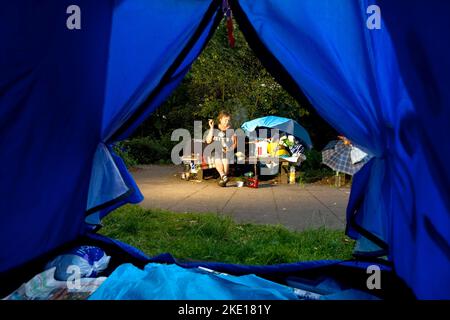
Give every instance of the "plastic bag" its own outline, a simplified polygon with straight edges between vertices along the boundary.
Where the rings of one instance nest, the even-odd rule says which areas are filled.
[[[107,268],[111,257],[106,255],[106,253],[100,248],[92,246],[81,246],[57,257],[46,265],[46,270],[56,266],[55,275],[55,279],[61,281],[65,281],[73,274],[77,266],[79,269],[81,278],[96,277],[99,273]]]
[[[350,154],[352,164],[355,164],[363,160],[367,155],[368,154],[364,152],[360,149],[354,146],[352,146]]]

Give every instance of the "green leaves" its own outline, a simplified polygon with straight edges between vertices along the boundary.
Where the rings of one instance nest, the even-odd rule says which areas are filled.
[[[308,130],[315,146],[318,150],[338,134],[313,111],[309,105],[301,105],[282,88],[263,66],[250,48],[236,23],[234,33],[236,43],[234,48],[229,47],[225,24],[221,23],[217,30],[180,85],[172,94],[165,103],[158,108],[135,132],[134,137],[149,136],[158,140],[165,135],[170,135],[173,130],[179,128],[184,128],[192,131],[194,122],[201,120],[206,129],[208,119],[215,118],[222,109],[232,113],[232,124],[234,128],[240,127],[243,122],[259,117],[270,115],[275,115],[290,118],[298,121]]]
[[[253,118],[270,114],[284,116],[299,120],[301,116],[305,115],[306,110],[300,107],[296,101],[274,80],[252,52],[242,34],[235,24],[235,32],[236,44],[234,48],[229,47],[225,24],[221,23],[217,30],[205,49],[195,62],[183,81],[166,102],[156,110],[152,116],[137,130],[135,135],[143,136],[148,135],[158,138],[162,135],[167,134],[180,127],[190,129],[193,125],[193,120],[204,120],[205,126],[207,119],[216,117],[221,109],[228,110],[232,114],[233,126],[237,129],[243,122]]]

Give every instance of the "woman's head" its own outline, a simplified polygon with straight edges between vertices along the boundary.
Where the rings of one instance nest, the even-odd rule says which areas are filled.
[[[218,123],[223,127],[229,127],[231,124],[231,114],[225,111],[221,111],[218,116]]]

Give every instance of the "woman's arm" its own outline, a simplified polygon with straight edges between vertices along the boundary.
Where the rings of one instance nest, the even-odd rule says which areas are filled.
[[[209,144],[213,141],[214,127],[214,120],[210,119],[209,122],[210,129],[206,138],[206,143]]]
[[[237,146],[237,137],[235,133],[232,137],[233,144],[232,145],[230,148],[232,150],[234,150]]]

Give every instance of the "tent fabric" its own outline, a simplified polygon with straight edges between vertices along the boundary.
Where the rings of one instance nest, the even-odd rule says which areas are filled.
[[[218,262],[195,261],[195,262],[180,261],[167,252],[150,258],[148,261],[154,263],[176,264],[184,268],[195,268],[202,267],[226,273],[237,275],[241,275],[253,273],[263,276],[291,273],[322,268],[328,268],[338,266],[366,269],[370,265],[376,264],[381,270],[389,272],[393,270],[387,265],[373,262],[359,261],[327,260],[322,260],[306,261],[294,263],[277,264],[268,266],[256,265],[243,265]]]
[[[87,193],[93,160],[101,135],[102,106],[104,102],[104,76],[106,72],[112,5],[111,1],[65,1],[49,2],[22,1],[2,3],[0,13],[0,30],[2,42],[0,52],[0,218],[0,273],[20,265],[80,236],[85,230],[84,219],[87,203]],[[66,27],[67,7],[76,2],[82,7],[82,30],[70,30]]]
[[[299,124],[294,120],[287,118],[275,116],[267,116],[248,121],[241,126],[244,131],[249,132],[255,131],[255,129],[259,127],[263,127],[277,129],[284,132],[291,134],[300,139],[305,143],[308,148],[312,148],[312,143],[309,135],[307,131]]]
[[[450,4],[434,1],[431,5],[384,1],[331,1],[323,2],[314,0],[277,2],[268,0],[257,1],[241,0],[231,2],[235,15],[247,38],[258,38],[248,42],[264,47],[268,56],[280,63],[286,86],[301,90],[321,116],[342,134],[374,155],[373,159],[355,175],[347,215],[347,233],[360,240],[363,235],[382,248],[389,249],[389,257],[394,263],[395,269],[420,298],[441,298],[450,296],[450,287],[441,284],[450,282],[450,233],[450,208],[448,199],[449,169],[444,163],[450,154],[448,146],[443,146],[444,129],[449,126],[448,90],[444,89],[449,83],[448,54],[450,50],[448,38],[448,19],[444,18]],[[368,8],[376,3],[381,7],[381,29],[369,29],[366,24],[372,12]],[[269,68],[276,64],[270,60],[266,65],[275,75],[280,72]],[[441,20],[434,15],[439,12]],[[405,6],[410,16],[404,13]]]
[[[380,5],[383,9],[384,22],[391,35],[402,76],[415,112],[402,119],[394,142],[391,147],[398,150],[392,171],[399,173],[395,182],[397,191],[393,196],[393,206],[390,224],[394,229],[391,235],[390,250],[399,273],[413,288],[419,298],[441,298],[448,299],[450,295],[450,249],[450,168],[447,161],[450,155],[450,144],[445,141],[450,123],[450,61],[449,57],[450,49],[449,21],[450,3],[446,1],[434,1],[421,5],[408,6],[394,1],[379,0]],[[411,198],[404,198],[405,194],[410,194]]]
[[[114,153],[112,145],[115,141],[123,140],[135,130],[170,94],[182,80],[193,62],[206,44],[221,17],[216,3],[205,1],[183,2],[182,6],[177,6],[180,0],[167,2],[163,4],[156,2],[148,3],[144,1],[123,3],[114,11],[112,37],[111,41],[109,69],[107,83],[111,85],[106,91],[106,96],[111,98],[106,101],[103,123],[102,139],[108,143],[110,152]],[[122,189],[128,190],[120,196],[115,192],[108,192],[106,188],[99,189],[91,188],[89,192],[90,198],[101,199],[102,207],[91,208],[86,221],[92,224],[99,224],[101,218],[117,207],[127,203],[138,203],[144,199],[125,166],[121,166],[120,174],[130,181],[128,185],[122,184]],[[98,171],[105,172],[103,162],[94,162],[91,180],[91,185],[97,186],[100,182],[92,182],[104,177],[109,180],[114,175],[116,163],[110,162],[111,173],[100,176]],[[167,34],[161,32],[159,28],[148,26],[144,29],[143,24],[149,24],[148,17],[156,12],[159,14],[158,19],[151,21],[152,25],[160,26],[172,20],[178,24],[175,29],[166,30]],[[138,43],[142,61],[135,59],[136,52],[127,50],[130,43],[134,46]],[[122,107],[118,102],[128,89],[131,95]],[[153,46],[156,40],[159,47]],[[108,183],[117,184],[117,180]],[[124,80],[128,87],[123,85]]]
[[[127,191],[124,193],[110,192],[116,190],[111,188],[103,189],[89,189],[88,198],[93,198],[102,197],[104,202],[103,203],[93,207],[89,207],[87,208],[85,221],[89,224],[88,227],[95,230],[100,224],[100,220],[110,212],[119,207],[128,203],[138,203],[143,200],[143,196],[132,176],[129,172],[122,158],[115,153],[112,146],[108,144],[107,149],[108,149],[107,153],[109,162],[107,168],[112,171],[101,170],[104,168],[100,168],[100,174],[97,172],[99,171],[98,162],[94,161],[92,169],[91,182],[90,188],[94,184],[98,185],[98,179],[104,179],[110,183],[113,183],[114,174],[119,171],[121,180],[119,180],[120,186],[115,187]]]
[[[88,210],[93,223],[123,203],[139,201],[142,196],[120,157],[114,154],[112,144],[130,134],[175,88],[205,44],[221,17],[219,0],[169,0],[165,1],[125,0],[63,0],[46,4],[25,0],[3,4],[0,13],[1,50],[0,55],[0,196],[0,273],[8,271],[86,233],[85,214]],[[288,1],[262,0],[230,0],[233,13],[250,44],[272,74],[298,99],[306,97],[322,117],[341,133],[374,156],[354,177],[347,215],[347,234],[361,240],[369,240],[388,252],[395,270],[419,298],[449,298],[450,292],[450,243],[450,197],[450,170],[445,161],[450,157],[450,145],[442,141],[449,124],[450,42],[448,38],[450,3],[435,0],[426,4],[381,0]],[[81,9],[81,29],[70,30],[66,26],[69,5],[78,5]],[[381,29],[367,29],[368,7],[374,4],[381,6]]]
[[[112,20],[112,32],[105,95],[105,102],[102,125],[102,137],[106,142],[116,133],[145,101],[146,99],[160,84],[164,77],[178,78],[179,73],[183,76],[204,45],[213,23],[214,18],[219,9],[218,1],[193,0],[187,1],[176,0],[162,1],[153,1],[140,0],[136,1],[123,1],[115,8]],[[178,61],[179,65],[173,65],[181,54],[185,55],[182,60]],[[163,101],[172,90],[168,91],[161,100]],[[116,136],[117,140],[125,139],[127,135],[120,137]],[[174,68],[170,74],[165,74],[170,68]],[[197,32],[197,37],[190,43]],[[184,49],[189,45],[188,51]],[[203,23],[201,28],[196,30]]]
[[[108,0],[96,1],[78,0],[39,5],[31,1],[5,4],[0,12],[2,39],[2,49],[0,53],[0,92],[5,93],[0,96],[0,140],[2,144],[1,165],[0,242],[5,244],[14,239],[14,246],[5,246],[0,252],[0,273],[5,272],[79,237],[91,228],[84,222],[97,224],[102,217],[118,206],[141,201],[142,195],[123,162],[113,151],[113,143],[128,136],[150,112],[165,99],[181,80],[210,37],[220,18],[220,1],[198,0],[139,1],[123,0]],[[81,28],[72,30],[65,26],[70,13],[66,13],[70,5],[78,5],[81,13]]]
[[[89,191],[87,205],[87,210],[89,210],[103,204],[111,199],[111,197],[116,198],[128,192],[129,190],[122,176],[113,159],[111,154],[105,144],[100,143],[94,156],[94,164],[90,181]]]

